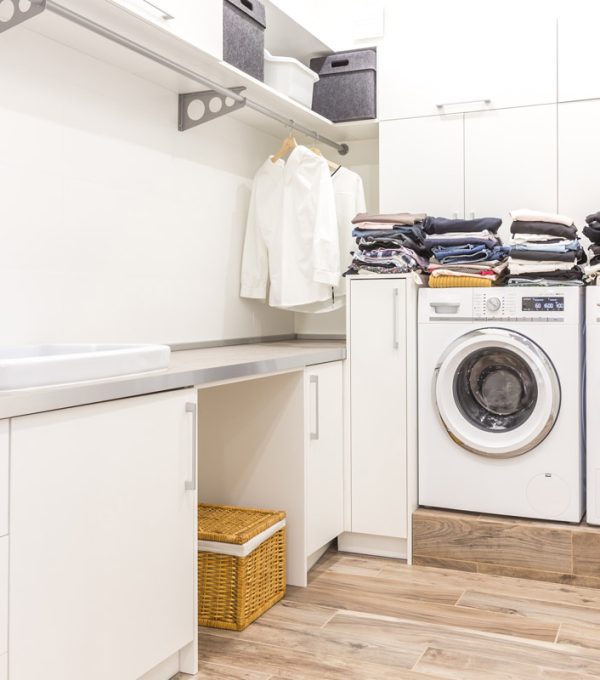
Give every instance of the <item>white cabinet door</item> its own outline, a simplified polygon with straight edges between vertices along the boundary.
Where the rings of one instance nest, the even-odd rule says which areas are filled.
[[[584,226],[585,216],[600,209],[600,167],[596,161],[600,152],[600,134],[598,130],[598,122],[600,118],[600,101],[577,102],[559,105],[559,211],[574,218],[578,227]]]
[[[385,212],[411,211],[450,217],[464,215],[463,177],[464,173],[463,156],[463,114],[447,116],[441,116],[384,122],[380,126],[379,154],[380,162],[380,211]]]
[[[406,441],[407,419],[406,385],[407,379],[406,356],[406,281],[402,279],[351,280],[350,334],[351,424],[351,532],[401,538],[407,537],[407,446]]]
[[[502,217],[504,222],[501,234],[505,238],[509,236],[510,219],[508,214],[511,209],[528,208],[555,213],[557,206],[557,153],[556,130],[556,105],[549,105],[465,114],[465,212],[467,218],[489,216]]]
[[[379,120],[438,114],[440,104],[444,113],[531,104],[556,102],[556,16],[553,10],[536,2],[526,3],[516,0],[490,4],[474,0],[400,2],[389,0],[386,9],[385,37],[378,51]]]
[[[196,491],[186,489],[186,481],[193,480],[194,418],[185,405],[196,400],[194,390],[184,390],[16,418],[12,422],[10,536],[10,617],[9,672],[12,680],[46,679],[134,680],[193,642],[197,624],[195,620],[196,584]]]
[[[306,419],[309,438],[307,449],[307,508],[307,555],[309,556],[342,533],[344,521],[343,476],[344,453],[343,448],[343,373],[342,362],[334,362],[313,367],[305,371],[305,388],[307,392],[307,403],[308,415]]]
[[[8,532],[9,496],[9,420],[1,420],[0,423],[0,536],[5,536]]]
[[[223,0],[108,0],[112,3],[119,6],[144,20],[168,31],[219,59],[222,58],[223,31],[222,26]]]
[[[598,76],[600,69],[600,53],[597,42],[600,19],[600,4],[595,0],[561,0],[558,23],[558,97],[560,102],[596,98],[600,97],[600,80]]]

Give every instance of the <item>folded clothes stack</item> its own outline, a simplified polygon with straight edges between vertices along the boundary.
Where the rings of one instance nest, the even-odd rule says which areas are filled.
[[[587,283],[599,285],[600,279],[600,211],[586,216],[586,225],[583,230],[584,235],[590,240],[590,245],[588,249],[588,254],[589,262],[585,269],[585,278]]]
[[[346,275],[365,274],[399,274],[423,270],[427,265],[423,221],[427,216],[423,214],[400,213],[392,214],[375,214],[359,213],[353,220],[354,228],[352,234],[357,244],[357,250],[352,253],[353,260]]]
[[[501,280],[505,269],[508,250],[501,242],[497,232],[503,220],[497,218],[481,218],[469,220],[438,217],[426,217],[424,224],[426,234],[425,247],[432,256],[428,267],[430,287],[488,287]]]
[[[512,218],[508,286],[551,286],[560,285],[583,286],[583,270],[579,265],[585,262],[586,258],[572,218],[557,214],[544,213],[526,209],[510,211]]]

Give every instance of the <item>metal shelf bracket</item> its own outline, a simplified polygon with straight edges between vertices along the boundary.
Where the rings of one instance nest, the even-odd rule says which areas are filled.
[[[0,5],[0,33],[8,30],[26,21],[43,12],[46,7],[46,0],[4,0]]]
[[[179,95],[179,106],[178,127],[179,131],[185,131],[228,114],[245,106],[246,101],[242,96],[238,102],[231,97],[226,97],[214,90],[207,90]],[[246,89],[245,87],[233,87],[229,89],[238,95]]]

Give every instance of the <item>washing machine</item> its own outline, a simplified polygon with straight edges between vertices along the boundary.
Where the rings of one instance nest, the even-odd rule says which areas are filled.
[[[587,346],[586,357],[586,406],[587,416],[586,420],[587,438],[587,510],[586,519],[589,524],[600,525],[600,409],[598,408],[600,379],[600,286],[588,286],[586,290],[586,342]]]
[[[584,337],[583,332],[583,290],[573,287],[510,287],[505,288],[421,289],[418,314],[419,428],[419,505],[520,517],[579,522],[584,512],[584,443],[582,422]]]

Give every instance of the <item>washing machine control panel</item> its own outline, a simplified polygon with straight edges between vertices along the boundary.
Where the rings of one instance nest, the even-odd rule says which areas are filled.
[[[484,320],[521,321],[554,321],[561,322],[565,320],[565,296],[554,290],[546,292],[542,290],[539,294],[531,295],[531,290],[526,292],[506,288],[504,289],[482,290],[474,290],[472,312],[474,319]]]

